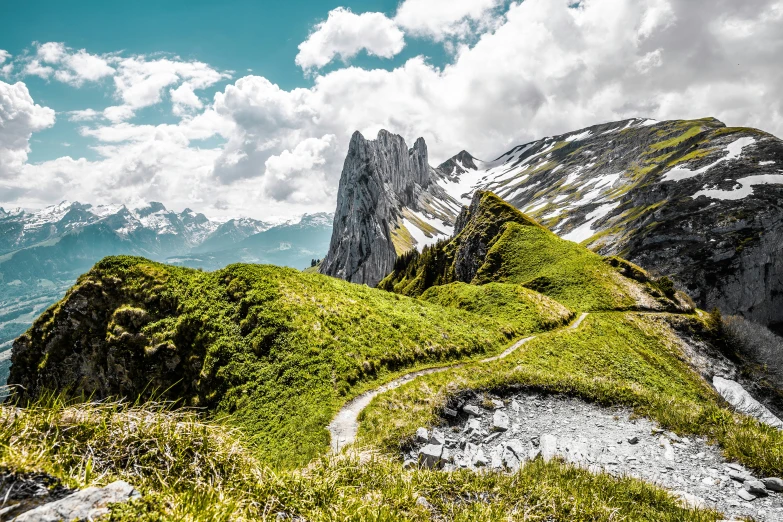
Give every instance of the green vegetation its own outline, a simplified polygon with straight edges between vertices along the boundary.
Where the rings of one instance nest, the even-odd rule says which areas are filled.
[[[495,283],[479,286],[457,283],[432,287],[421,296],[422,300],[448,307],[459,308],[486,317],[490,317],[504,325],[502,330],[512,332],[536,332],[548,330],[561,326],[574,316],[572,312],[558,302],[518,285]]]
[[[412,368],[498,352],[514,337],[528,333],[527,324],[538,325],[554,319],[550,312],[538,324],[535,319],[511,323],[388,293],[318,275],[269,266],[237,265],[212,273],[162,265],[138,258],[107,258],[79,280],[63,301],[45,313],[24,337],[31,348],[17,358],[10,381],[24,384],[33,396],[38,382],[51,382],[78,387],[75,391],[84,395],[142,397],[166,391],[162,397],[230,415],[231,422],[245,430],[263,461],[279,465],[303,465],[326,450],[328,443],[327,425],[341,403],[370,385]],[[101,314],[65,332],[55,326],[87,301]],[[68,373],[75,350],[93,362],[86,375]],[[119,372],[120,378],[101,378],[110,372]]]
[[[628,520],[714,522],[721,517],[715,512],[685,510],[663,490],[637,480],[593,474],[555,462],[536,461],[515,475],[461,472],[450,474],[424,470],[404,471],[397,461],[373,454],[316,460],[303,471],[272,472],[258,463],[239,432],[218,423],[206,423],[192,412],[171,410],[159,404],[132,407],[122,404],[69,404],[49,395],[21,412],[5,407],[0,409],[0,468],[47,472],[73,488],[104,484],[124,478],[142,491],[143,497],[129,504],[112,506],[111,520],[125,522],[274,520],[279,512],[313,521],[351,520],[356,521],[430,521],[434,514],[416,502],[421,496],[431,503],[438,517],[458,521],[492,521],[525,515],[525,520],[540,521],[552,520],[593,521]]]
[[[424,377],[376,398],[360,417],[359,442],[392,451],[409,441],[418,426],[438,425],[442,408],[462,390],[483,390],[501,394],[510,389],[528,389],[579,396],[601,404],[631,406],[639,414],[656,420],[663,426],[681,433],[704,435],[721,444],[726,455],[762,472],[771,475],[783,473],[783,432],[760,424],[756,420],[734,414],[721,406],[722,402],[708,384],[682,360],[682,353],[668,323],[675,318],[690,322],[693,330],[709,337],[709,326],[695,317],[617,313],[590,314],[578,330],[562,330],[541,335],[505,359],[483,364],[471,364],[445,372]]]
[[[561,462],[534,461],[515,474],[403,470],[398,456],[418,427],[440,424],[442,410],[466,389],[503,394],[519,389],[568,394],[606,405],[624,405],[678,433],[703,435],[722,446],[724,453],[766,476],[783,474],[783,433],[730,411],[709,385],[690,367],[682,349],[683,336],[723,349],[729,335],[717,314],[700,317],[667,277],[655,279],[641,268],[618,257],[603,257],[556,236],[491,193],[479,193],[461,217],[457,237],[399,257],[394,271],[376,290],[311,273],[260,265],[233,265],[213,273],[174,267],[132,257],[107,258],[85,274],[63,300],[43,314],[17,344],[11,381],[25,386],[15,395],[21,408],[0,406],[0,469],[44,471],[77,488],[124,478],[141,489],[144,498],[112,509],[114,521],[208,520],[267,520],[281,513],[309,520],[559,520],[592,521],[629,520],[714,522],[722,517],[712,511],[683,509],[664,490],[636,480],[589,473]],[[379,396],[361,413],[356,453],[327,457],[328,425],[340,407],[359,394],[416,369],[451,365],[451,369],[423,376]],[[501,360],[478,362],[532,333],[540,334]],[[83,397],[140,399],[134,406],[121,402],[83,403]],[[578,312],[592,312],[578,329],[563,328]]]
[[[650,285],[637,284],[637,279],[626,275],[604,262],[604,258],[572,242],[561,239],[493,194],[487,192],[479,194],[471,208],[465,228],[451,242],[441,242],[419,254],[414,252],[399,259],[394,271],[379,286],[390,291],[413,296],[421,295],[429,288],[457,281],[478,285],[494,282],[521,285],[551,298],[576,311],[625,310],[646,308],[661,309],[672,306],[673,294],[665,295]]]

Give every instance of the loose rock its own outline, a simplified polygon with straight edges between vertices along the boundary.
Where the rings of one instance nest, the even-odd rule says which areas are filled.
[[[58,522],[62,520],[92,520],[104,516],[109,513],[109,504],[126,502],[141,495],[131,485],[124,481],[116,481],[102,488],[90,487],[72,494],[62,499],[23,513],[15,518],[15,522]]]

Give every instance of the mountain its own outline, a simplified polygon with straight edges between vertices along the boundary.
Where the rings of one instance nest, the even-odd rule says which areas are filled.
[[[328,212],[302,216],[301,220],[270,227],[264,224],[256,224],[243,228],[233,222],[228,229],[223,225],[206,241],[189,255],[166,258],[166,262],[171,264],[209,270],[216,270],[236,262],[267,264],[292,267],[302,269],[310,266],[311,261],[321,259],[329,249],[333,217]],[[258,230],[259,231],[242,237],[241,233]]]
[[[8,370],[11,342],[29,327],[33,319],[50,305],[58,300],[80,275],[105,256],[124,254],[144,256],[151,259],[211,270],[241,261],[271,263],[303,269],[310,266],[312,259],[320,259],[326,254],[331,233],[331,215],[319,214],[274,227],[264,222],[243,218],[219,223],[189,209],[180,212],[168,211],[162,203],[154,202],[144,207],[134,209],[121,205],[94,206],[87,204],[64,202],[36,212],[0,210],[0,383],[5,382]]]
[[[390,271],[397,256],[416,246],[422,246],[450,236],[460,205],[439,186],[439,172],[429,166],[427,146],[420,137],[410,150],[401,136],[381,131],[375,140],[367,140],[357,131],[352,137],[340,180],[332,237],[328,254],[321,265],[321,273],[353,282],[364,283],[374,286]]]
[[[492,193],[478,191],[456,219],[454,238],[399,257],[381,289],[276,266],[235,264],[211,273],[127,256],[103,258],[13,344],[11,383],[16,385],[11,404],[0,405],[2,435],[14,444],[0,444],[5,484],[45,481],[45,487],[6,488],[11,515],[55,499],[54,485],[83,488],[124,479],[144,497],[111,510],[118,520],[262,520],[271,516],[284,520],[511,520],[523,515],[535,520],[778,520],[783,504],[783,431],[773,411],[783,394],[766,409],[750,397],[746,383],[765,384],[729,357],[733,343],[719,314],[700,311],[668,282],[617,256],[602,256],[555,234]],[[758,340],[745,334],[742,344]]]
[[[701,308],[716,308],[772,326],[783,322],[783,184],[783,141],[757,129],[729,127],[711,117],[699,120],[660,121],[633,119],[599,125],[517,146],[493,161],[480,161],[464,150],[429,173],[431,207],[457,212],[457,206],[468,205],[476,190],[490,190],[569,241],[579,242],[604,255],[620,255],[656,274],[671,276],[677,287],[687,291]],[[392,252],[386,243],[371,240],[370,230],[380,237],[421,233],[420,223],[403,222],[398,218],[416,209],[426,221],[436,217],[426,209],[398,198],[396,205],[371,207],[376,211],[360,213],[371,223],[335,228],[335,237],[354,234],[353,249],[359,253],[353,273],[362,274],[365,259],[384,258],[383,265],[372,265],[373,278],[353,278],[371,285],[404,249],[421,248],[448,234],[430,236],[427,240],[400,246]],[[352,208],[347,201],[360,192],[368,202],[389,191],[370,176],[357,176],[355,168],[342,171],[347,187],[338,194],[338,209]],[[408,169],[391,170],[398,186],[417,181]],[[341,256],[339,237],[331,242],[336,257]],[[449,223],[456,218],[444,211],[439,217]],[[341,271],[324,271],[342,278]],[[346,168],[356,163],[346,159]]]

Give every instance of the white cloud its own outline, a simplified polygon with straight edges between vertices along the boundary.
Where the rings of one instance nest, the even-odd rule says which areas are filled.
[[[13,85],[0,81],[0,193],[4,194],[3,200],[12,201],[19,193],[19,187],[15,185],[22,168],[26,161],[30,148],[29,144],[32,133],[44,129],[53,125],[55,121],[55,113],[52,109],[35,104],[25,84],[20,82]]]
[[[100,112],[93,109],[88,108],[83,110],[74,110],[67,113],[70,121],[89,121],[94,120],[102,114]]]
[[[10,75],[13,69],[13,64],[11,63],[4,65],[3,64],[10,59],[12,55],[8,52],[4,50],[0,49],[0,76],[7,77]]]
[[[52,67],[43,65],[41,63],[39,60],[33,59],[26,64],[23,70],[25,75],[32,75],[40,77],[40,78],[47,79],[53,74],[54,70]]]
[[[36,59],[31,59],[25,68],[25,72],[47,78],[53,73],[55,78],[59,81],[73,85],[77,87],[88,81],[93,82],[112,75],[115,71],[109,64],[109,58],[88,53],[83,49],[75,52],[60,42],[47,42],[37,45]],[[41,66],[41,62],[49,64],[54,67]]]
[[[662,53],[662,49],[657,49],[646,54],[641,58],[636,61],[635,66],[641,74],[645,74],[656,68],[661,66],[663,62]]]
[[[38,45],[37,56],[43,61],[47,63],[56,63],[60,62],[67,52],[64,44],[59,42],[46,42],[46,43]]]
[[[783,100],[778,93],[783,81],[783,10],[780,1],[678,0],[642,2],[631,0],[591,0],[569,9],[569,0],[528,0],[510,5],[500,16],[489,8],[481,15],[453,14],[437,27],[453,28],[465,21],[473,27],[488,27],[475,39],[458,40],[459,30],[435,32],[455,44],[450,63],[438,68],[419,56],[389,70],[346,67],[316,77],[312,87],[286,90],[259,76],[247,76],[232,82],[215,95],[212,104],[197,96],[200,88],[218,83],[221,74],[203,63],[201,68],[174,58],[164,63],[144,57],[118,58],[110,64],[117,69],[116,93],[121,104],[106,111],[118,123],[93,125],[79,130],[85,137],[96,140],[96,161],[66,158],[26,167],[14,187],[21,190],[36,181],[35,201],[49,203],[65,196],[99,203],[134,197],[162,200],[172,207],[190,206],[211,214],[288,215],[306,211],[332,210],[341,170],[351,133],[358,129],[370,138],[382,128],[404,135],[410,144],[419,135],[427,140],[433,165],[464,148],[481,159],[492,159],[513,145],[602,122],[637,116],[665,119],[715,116],[730,125],[750,125],[783,136]],[[137,109],[166,99],[184,116],[177,125],[135,125],[125,122]]]
[[[180,107],[188,105],[182,101],[188,99],[186,92],[209,87],[224,79],[230,78],[230,74],[218,71],[204,63],[196,61],[182,61],[177,58],[164,58],[151,60],[143,55],[119,60],[118,65],[118,73],[114,78],[116,95],[124,104],[108,108],[104,112],[104,116],[112,121],[123,121],[133,116],[136,110],[162,102],[162,95],[165,88],[174,86],[184,81],[187,85],[184,90],[178,92],[176,104]]]
[[[503,4],[503,0],[404,0],[399,7],[395,19],[398,25],[414,35],[431,37],[437,41],[441,41],[448,37],[465,37],[471,30],[471,23],[485,24],[489,22],[492,11]]]
[[[327,184],[326,177],[322,169],[327,163],[327,159],[334,146],[336,140],[334,135],[326,135],[320,138],[309,138],[302,141],[292,150],[285,150],[279,155],[270,157],[265,164],[265,178],[264,189],[265,193],[276,201],[289,201],[296,198],[306,201],[324,191]]]
[[[203,108],[203,104],[202,102],[195,93],[192,85],[188,82],[185,82],[176,89],[172,89],[169,91],[173,105],[173,114],[180,116],[184,115],[194,110]]]
[[[315,69],[323,67],[338,57],[345,62],[355,56],[364,49],[368,54],[384,58],[392,58],[401,52],[404,47],[404,35],[394,22],[381,13],[375,12],[356,14],[345,8],[336,8],[329,13],[327,20],[318,24],[305,42],[301,43],[295,61],[303,69]]]

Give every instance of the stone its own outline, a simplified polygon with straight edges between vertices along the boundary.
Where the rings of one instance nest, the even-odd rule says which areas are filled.
[[[514,472],[518,470],[520,466],[522,461],[514,452],[507,448],[504,448],[502,455],[502,459],[505,467]]]
[[[484,444],[488,444],[495,440],[501,436],[501,432],[497,432],[493,433],[484,439]]]
[[[557,452],[557,437],[553,435],[549,434],[545,434],[540,436],[540,448],[542,457],[547,463],[551,460],[556,456]]]
[[[762,481],[754,480],[749,480],[744,483],[745,490],[757,497],[766,497],[769,493],[766,488]]]
[[[445,435],[441,432],[434,429],[429,438],[429,444],[436,445],[444,446],[446,443]]]
[[[492,399],[491,402],[494,409],[500,409],[505,408],[505,404],[501,401],[497,399]]]
[[[635,436],[628,438],[628,443],[632,445],[635,445],[639,443],[639,437]]]
[[[458,414],[457,410],[456,410],[446,407],[443,411],[444,416],[452,418],[457,418]]]
[[[760,480],[764,485],[767,490],[777,492],[783,492],[783,479],[777,478],[764,478]]]
[[[491,461],[490,465],[492,469],[498,470],[503,468],[503,453],[504,449],[500,446],[496,446],[490,453],[490,461]]]
[[[707,507],[707,503],[706,500],[698,496],[692,494],[685,491],[673,491],[672,494],[677,497],[680,503],[684,507],[691,509],[699,509]]]
[[[116,481],[102,488],[90,487],[72,494],[60,500],[46,504],[21,514],[13,520],[20,522],[58,522],[62,520],[92,520],[107,515],[109,511],[109,504],[127,502],[141,495],[131,485],[124,481]]]
[[[761,422],[779,429],[783,429],[783,421],[777,417],[763,405],[755,399],[737,382],[717,376],[713,377],[713,385],[718,392],[733,408],[741,413],[757,418]]]
[[[476,416],[480,416],[481,415],[481,411],[479,407],[477,406],[468,404],[463,407],[463,411],[468,414]]]
[[[743,483],[751,478],[746,472],[742,471],[742,472],[731,469],[728,474],[731,479]]]
[[[492,428],[493,431],[504,432],[508,430],[510,426],[510,420],[507,414],[500,410],[496,410],[493,415]]]
[[[416,501],[416,504],[421,507],[428,510],[432,510],[433,506],[429,503],[425,497],[421,496],[419,496]]]
[[[509,439],[504,445],[505,448],[513,452],[519,460],[524,459],[527,454],[527,450],[524,444],[518,439]]]
[[[443,446],[428,444],[419,451],[419,460],[420,464],[431,469],[438,469],[442,467],[444,463],[443,458],[444,447]]]
[[[742,499],[749,502],[752,501],[756,500],[757,497],[751,493],[744,489],[741,489],[737,490],[737,495]]]
[[[483,449],[479,447],[476,453],[473,458],[472,462],[473,466],[478,467],[483,467],[488,465],[489,461],[486,456]]]
[[[669,441],[670,440],[662,435],[659,440],[660,445],[664,448],[664,456],[663,454],[664,459],[673,462],[676,460],[674,449]]]
[[[427,443],[429,440],[430,436],[428,430],[425,428],[421,427],[417,429],[415,438],[416,442],[421,443]]]

